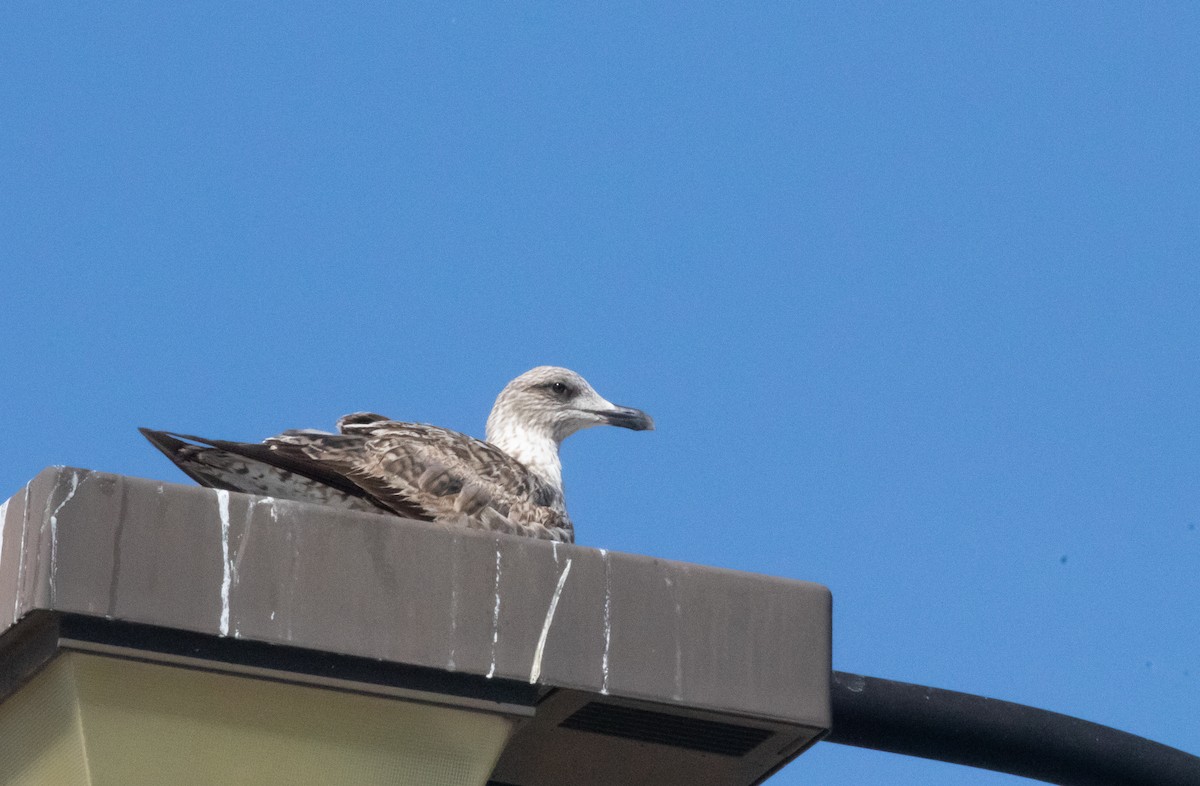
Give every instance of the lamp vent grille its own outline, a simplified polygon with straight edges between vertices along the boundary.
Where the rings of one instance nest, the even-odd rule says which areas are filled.
[[[597,702],[589,702],[563,721],[561,727],[722,755],[740,757],[745,755],[772,736],[774,732],[770,730]]]

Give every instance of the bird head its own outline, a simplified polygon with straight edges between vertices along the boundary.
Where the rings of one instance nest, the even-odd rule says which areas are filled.
[[[634,430],[651,430],[655,427],[650,416],[639,410],[616,405],[601,397],[582,376],[565,368],[541,366],[524,373],[509,383],[499,394],[487,423],[488,441],[504,449],[504,443],[515,438],[525,439],[536,438],[552,440],[556,445],[568,436],[582,429],[600,425],[611,425]]]

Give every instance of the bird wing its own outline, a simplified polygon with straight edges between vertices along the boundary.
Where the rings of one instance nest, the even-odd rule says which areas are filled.
[[[258,443],[234,442],[142,429],[142,433],[188,475],[204,486],[318,503],[362,511],[388,512],[414,519],[570,542],[574,532],[560,492],[493,445],[447,429],[421,424],[396,422],[372,413],[357,413],[341,418],[337,435],[310,429],[287,431]]]
[[[559,540],[573,540],[573,531],[560,492],[503,451],[488,443],[451,430],[423,424],[398,422],[372,413],[357,413],[340,418],[338,427],[342,437],[362,440],[361,447],[348,455],[327,457],[321,447],[309,448],[307,454],[324,462],[331,459],[351,480],[377,502],[389,507],[415,505],[430,519]],[[296,440],[295,436],[282,435],[267,442]]]

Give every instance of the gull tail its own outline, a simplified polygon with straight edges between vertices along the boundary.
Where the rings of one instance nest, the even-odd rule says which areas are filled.
[[[140,428],[140,432],[181,470],[200,485],[223,490],[325,505],[365,512],[385,512],[347,478],[332,473],[299,454],[262,444],[210,440],[190,435]]]
[[[212,462],[204,459],[215,457],[217,450],[211,447],[204,447],[185,441],[179,437],[200,442],[198,438],[145,428],[139,428],[139,432],[174,463],[177,467],[192,479],[203,486],[230,491],[241,492],[245,491],[230,475],[229,471],[221,470],[219,461],[215,467]]]

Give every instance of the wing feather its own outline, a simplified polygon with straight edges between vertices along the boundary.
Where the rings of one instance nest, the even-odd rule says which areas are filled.
[[[491,444],[445,428],[421,424],[394,421],[372,413],[356,413],[338,420],[339,431],[346,436],[361,436],[367,440],[364,459],[351,477],[374,495],[380,493],[379,486],[396,491],[417,502],[436,520],[445,520],[467,513],[468,526],[487,521],[489,529],[506,527],[519,533],[562,540],[573,540],[573,529],[560,493],[519,462]]]
[[[300,489],[295,498],[323,502],[331,500],[351,509],[375,509],[414,519],[571,542],[574,532],[560,492],[510,456],[491,444],[451,430],[423,424],[398,422],[373,413],[353,413],[338,420],[339,433],[334,434],[308,429],[287,431],[258,443],[231,442],[143,429],[143,433],[191,477],[206,486],[263,494],[262,476],[270,473],[272,488]],[[290,479],[292,475],[308,480],[299,484]],[[256,468],[247,474],[245,466]]]

